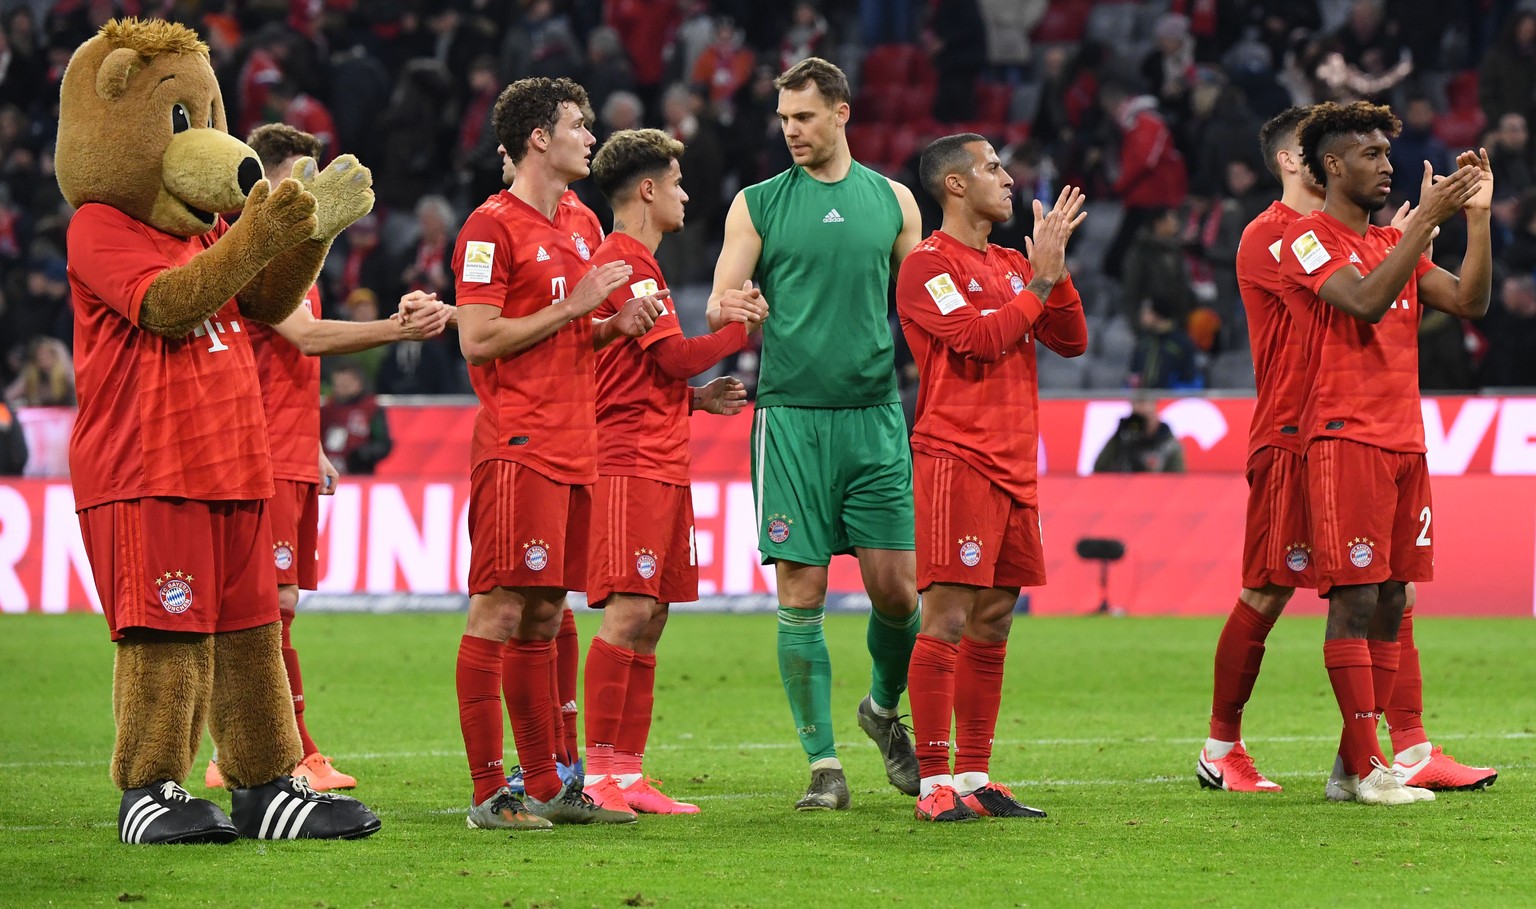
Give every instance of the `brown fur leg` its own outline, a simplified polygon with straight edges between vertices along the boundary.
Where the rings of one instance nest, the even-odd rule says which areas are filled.
[[[115,784],[124,791],[167,779],[180,783],[187,778],[197,749],[213,676],[213,641],[210,635],[131,632],[118,644],[115,658],[113,701],[116,735],[110,773]]]
[[[281,622],[274,622],[260,627],[213,635],[213,689],[209,719],[213,738],[219,750],[219,767],[231,789],[257,786],[290,773],[302,755],[288,682],[281,652]]]

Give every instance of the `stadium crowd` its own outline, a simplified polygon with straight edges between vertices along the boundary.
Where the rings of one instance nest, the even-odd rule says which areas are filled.
[[[1083,186],[1094,205],[1072,265],[1088,309],[1092,348],[1077,362],[1042,356],[1043,388],[1252,387],[1253,376],[1233,264],[1240,230],[1277,195],[1254,138],[1262,122],[1291,103],[1364,98],[1391,104],[1405,123],[1394,152],[1399,163],[1428,159],[1441,171],[1464,148],[1487,145],[1500,178],[1494,211],[1495,291],[1490,314],[1474,323],[1429,313],[1419,329],[1424,390],[1536,386],[1536,185],[1528,120],[1536,111],[1536,3],[1495,0],[1451,5],[1418,0],[1228,0],[1097,3],[1075,0],[811,0],[782,5],[730,0],[322,0],[29,0],[9,0],[0,19],[0,384],[14,406],[72,403],[72,318],[63,251],[69,215],[51,170],[59,82],[70,52],[112,15],[158,16],[187,23],[210,43],[234,134],[281,120],[322,138],[325,159],[350,151],[374,171],[378,209],[343,235],[321,278],[330,313],[364,322],[412,288],[452,299],[451,242],[469,210],[502,185],[490,110],[501,87],[526,75],[570,75],[589,89],[602,140],[621,127],[657,125],[688,145],[689,228],[660,252],[685,315],[700,322],[729,198],[790,165],[775,110],[774,75],[808,53],[825,56],[848,70],[856,91],[848,134],[854,157],[914,187],[917,156],[930,138],[967,129],[993,137],[1022,197],[1051,199],[1063,182]],[[468,393],[467,375],[455,331],[434,340],[398,342],[360,364],[380,394]],[[1435,243],[1435,259],[1448,268],[1460,261],[1465,239],[1455,218]],[[995,241],[1020,246],[1029,224],[1000,224]],[[1417,180],[1404,179],[1383,218],[1418,193]],[[575,190],[606,219],[600,194],[584,180]],[[729,366],[749,380],[756,354],[748,349]],[[940,215],[920,192],[925,233]]]

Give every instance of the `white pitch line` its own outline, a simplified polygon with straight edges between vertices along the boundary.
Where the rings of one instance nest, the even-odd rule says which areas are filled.
[[[1037,747],[1097,747],[1107,745],[1169,745],[1186,746],[1206,743],[1205,737],[1098,737],[1091,738],[995,739],[994,747],[1032,746]],[[798,749],[798,742],[702,743],[651,743],[647,749],[652,752],[709,752]],[[354,761],[449,757],[463,758],[462,750],[432,750],[416,751],[382,751],[345,754],[345,760]],[[1436,734],[1434,741],[1498,741],[1534,739],[1536,733],[1523,732]],[[84,759],[0,762],[0,769],[17,769],[33,767],[79,767],[106,766],[108,762],[105,758],[93,760]],[[1256,743],[1308,743],[1337,741],[1338,734],[1321,735],[1257,737],[1250,740]],[[861,750],[875,747],[871,741],[836,742],[838,750]]]

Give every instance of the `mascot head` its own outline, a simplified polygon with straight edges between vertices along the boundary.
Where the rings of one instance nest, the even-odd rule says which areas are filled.
[[[225,111],[206,45],[187,27],[165,21],[112,20],[74,52],[62,81],[56,160],[57,178],[65,199],[75,208],[89,202],[104,203],[170,234],[187,237],[204,234],[214,226],[217,213],[240,210],[250,189],[263,177],[260,161],[249,146],[228,134]]]

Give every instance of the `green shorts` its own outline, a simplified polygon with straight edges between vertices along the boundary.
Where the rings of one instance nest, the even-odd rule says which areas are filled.
[[[833,555],[853,552],[855,547],[895,550],[915,549],[911,457],[903,411],[898,403],[859,408],[841,409],[770,406],[756,410],[752,436],[752,466],[760,549],[764,564],[784,559],[810,565],[827,565]]]

